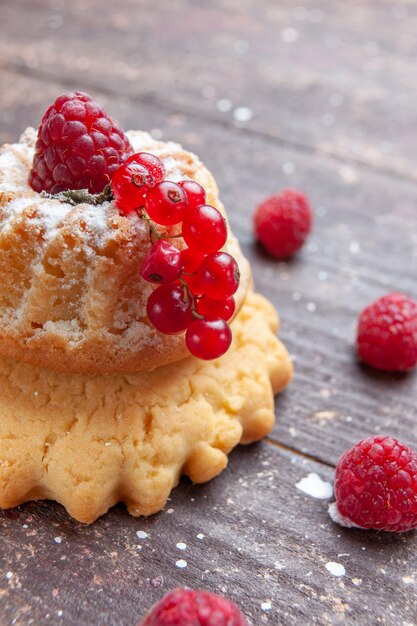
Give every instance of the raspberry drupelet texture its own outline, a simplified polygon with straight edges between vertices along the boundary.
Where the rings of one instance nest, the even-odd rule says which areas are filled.
[[[413,368],[417,363],[417,303],[408,297],[400,293],[391,293],[370,304],[360,315],[357,332],[357,349],[359,357],[366,363],[378,369],[390,371],[405,371]]]
[[[304,243],[312,227],[313,215],[309,202],[305,195],[293,189],[288,189],[270,197],[258,205],[254,215],[254,227],[256,236],[270,254],[274,257],[284,259],[288,258],[300,249]]]
[[[408,531],[417,527],[417,455],[413,449],[391,437],[379,435],[361,441],[342,455],[336,468],[335,489],[337,512],[349,521],[362,528],[401,532]]]
[[[106,113],[103,108],[88,95],[79,91],[60,95],[44,114],[39,127],[33,163],[29,176],[29,184],[37,192],[43,191],[54,194],[68,189],[87,189],[91,193],[101,193],[117,169],[132,149],[128,140],[119,124]]]
[[[228,599],[206,591],[199,591],[187,589],[176,589],[167,594],[158,604],[154,606],[139,626],[250,626],[238,607]]]

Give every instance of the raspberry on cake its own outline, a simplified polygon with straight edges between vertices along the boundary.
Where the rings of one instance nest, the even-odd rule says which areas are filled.
[[[379,435],[361,441],[342,455],[336,467],[335,486],[336,503],[330,506],[329,512],[333,520],[347,526],[356,526],[367,529],[401,532],[409,531],[417,527],[417,454],[411,448],[391,437]]]
[[[154,607],[138,626],[248,626],[248,622],[236,604],[225,598],[216,594],[201,590],[183,589],[179,588],[170,592],[159,602]]]
[[[122,162],[133,151],[129,141],[119,124],[104,111],[102,107],[87,94],[79,92],[61,94],[45,113],[39,126],[32,168],[29,174],[29,183],[36,192],[44,191],[53,194],[70,189],[87,189],[92,193],[100,193],[110,181],[114,173]]]

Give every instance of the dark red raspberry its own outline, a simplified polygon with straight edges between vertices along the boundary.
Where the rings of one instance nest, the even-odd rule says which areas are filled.
[[[335,494],[338,513],[349,521],[362,528],[401,532],[407,531],[417,527],[417,455],[414,450],[391,437],[379,435],[361,441],[342,455],[336,468],[335,485]]]
[[[293,189],[288,189],[267,199],[258,205],[254,215],[254,226],[257,237],[271,255],[278,258],[285,259],[291,256],[300,249],[307,237],[312,227],[313,215],[309,202],[305,195]]]
[[[52,194],[69,189],[87,189],[91,193],[100,193],[128,154],[132,152],[131,146],[120,125],[106,113],[103,108],[88,95],[82,92],[62,93],[46,111],[40,123],[32,168],[29,177],[29,183],[36,192],[45,191]]]
[[[360,358],[369,365],[382,370],[393,371],[405,371],[414,367],[417,363],[417,303],[403,294],[397,293],[391,293],[370,304],[360,315],[357,332],[357,350]]]
[[[237,606],[228,599],[206,591],[198,591],[186,589],[176,589],[167,594],[150,612],[144,619],[139,626],[249,626],[247,621]]]

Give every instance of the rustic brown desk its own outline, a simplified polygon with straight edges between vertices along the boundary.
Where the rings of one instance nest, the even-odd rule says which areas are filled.
[[[414,532],[398,536],[340,529],[329,520],[326,501],[315,500],[299,491],[294,485],[311,471],[330,481],[340,453],[364,436],[387,432],[417,447],[417,375],[387,376],[357,364],[353,348],[356,318],[363,305],[388,291],[400,290],[417,297],[417,109],[416,105],[417,7],[416,1],[376,0],[348,3],[331,0],[194,0],[113,0],[1,0],[0,5],[0,141],[13,141],[27,125],[37,125],[44,108],[63,90],[82,89],[97,97],[126,128],[149,129],[158,137],[175,139],[199,154],[215,174],[234,229],[252,263],[257,288],[274,302],[280,312],[283,338],[294,358],[295,378],[290,388],[276,401],[277,423],[268,441],[233,452],[227,472],[209,484],[197,487],[183,480],[163,513],[148,519],[132,519],[120,505],[90,527],[74,523],[58,504],[34,503],[0,513],[0,625],[133,626],[152,603],[173,586],[185,585],[218,591],[237,601],[255,625],[349,624],[410,626],[416,623],[417,539]],[[316,214],[314,233],[301,254],[289,264],[272,261],[254,243],[250,219],[256,203],[269,194],[291,185],[309,194]],[[336,577],[325,567],[330,561],[344,565],[345,575]]]

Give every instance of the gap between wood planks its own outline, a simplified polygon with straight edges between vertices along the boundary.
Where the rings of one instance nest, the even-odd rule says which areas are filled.
[[[330,468],[335,468],[336,465],[325,460],[319,457],[302,451],[298,449],[283,443],[267,435],[263,440],[266,444],[272,445],[278,448],[292,453],[300,457],[320,464]]]
[[[396,181],[417,182],[415,177],[399,173],[384,167],[375,166],[363,160],[355,158],[347,158],[325,149],[282,137],[272,136],[263,131],[235,125],[225,120],[221,120],[216,117],[201,113],[194,109],[188,109],[181,105],[173,105],[165,100],[154,96],[148,93],[140,95],[128,95],[124,98],[130,102],[156,106],[171,113],[180,113],[226,129],[237,134],[255,137],[287,149],[306,155],[316,155],[338,163],[349,164],[366,169],[370,173],[382,176],[386,176]],[[63,78],[41,70],[29,67],[21,62],[4,63],[0,62],[0,68],[7,71],[31,78],[59,84],[66,88],[91,90],[116,99],[120,98],[120,94],[105,85],[100,85],[90,81],[77,81],[71,78]]]

